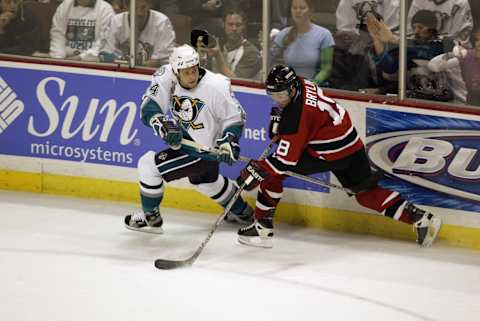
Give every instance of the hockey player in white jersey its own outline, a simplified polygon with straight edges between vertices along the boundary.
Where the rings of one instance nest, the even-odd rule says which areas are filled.
[[[141,118],[144,124],[151,127],[155,134],[163,138],[170,148],[159,152],[149,151],[140,158],[138,163],[139,185],[143,212],[125,216],[125,226],[130,229],[161,234],[163,221],[158,208],[163,198],[165,182],[187,177],[199,192],[211,198],[222,206],[225,206],[238,188],[231,180],[219,174],[219,162],[225,162],[231,165],[238,160],[240,149],[238,142],[241,136],[245,120],[245,112],[232,92],[229,79],[222,75],[213,73],[199,66],[199,55],[191,46],[184,45],[174,49],[170,57],[170,63],[159,68],[153,76],[152,82],[144,96],[141,108]],[[238,198],[231,210],[226,217],[227,221],[247,222],[252,220],[253,210],[242,198]],[[206,153],[201,153],[181,144],[182,138],[192,140],[207,147],[218,147],[224,151],[217,159]],[[167,117],[170,112],[175,119]]]

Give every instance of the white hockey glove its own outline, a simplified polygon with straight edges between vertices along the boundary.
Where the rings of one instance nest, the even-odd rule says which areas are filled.
[[[455,45],[452,51],[453,56],[457,58],[465,58],[467,54],[467,49],[459,45]]]
[[[218,145],[221,152],[218,156],[218,160],[221,162],[225,162],[229,165],[231,165],[237,161],[240,153],[240,147],[238,143],[238,139],[233,133],[227,132],[224,137],[216,140],[216,144]]]
[[[154,131],[154,134],[161,137],[172,149],[181,149],[182,132],[177,123],[173,120],[164,115],[156,114],[150,120],[150,125]]]

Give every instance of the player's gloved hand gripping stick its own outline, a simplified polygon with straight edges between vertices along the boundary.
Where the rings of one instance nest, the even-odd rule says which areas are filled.
[[[156,259],[154,263],[158,269],[172,269],[191,266],[197,258],[201,253],[211,238],[218,227],[223,221],[225,216],[228,214],[231,208],[244,189],[246,185],[250,184],[254,180],[252,175],[251,178],[246,180],[237,190],[228,203],[223,212],[217,219],[211,228],[207,236],[192,255],[186,259],[180,260],[160,259]],[[268,154],[275,141],[273,138],[269,145],[265,149],[259,159],[264,159]],[[182,139],[182,145],[187,145],[192,147],[195,142]],[[207,150],[203,148],[197,150],[205,152],[210,152],[210,148]],[[213,151],[219,149],[211,149]]]
[[[152,117],[150,121],[150,125],[154,131],[154,134],[161,137],[172,149],[177,149],[181,148],[182,134],[180,129],[178,125],[174,120],[170,119],[166,116],[161,114],[157,114]]]

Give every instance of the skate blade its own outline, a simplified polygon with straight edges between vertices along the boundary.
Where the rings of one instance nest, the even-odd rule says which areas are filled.
[[[273,242],[271,238],[267,239],[259,237],[248,237],[238,236],[238,241],[240,244],[250,246],[264,248],[272,248],[273,246]]]
[[[136,228],[125,224],[125,227],[130,230],[135,231],[152,234],[162,234],[164,233],[162,227],[152,227],[148,226],[140,228]]]
[[[442,224],[442,222],[440,218],[435,217],[430,221],[432,221],[430,227],[429,225],[428,231],[423,243],[419,246],[424,247],[429,247],[432,245],[436,238],[441,228]]]

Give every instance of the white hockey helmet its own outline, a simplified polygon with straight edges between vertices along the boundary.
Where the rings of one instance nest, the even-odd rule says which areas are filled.
[[[199,64],[199,55],[194,48],[186,44],[175,48],[174,49],[169,58],[169,62],[175,74],[178,74],[178,70],[187,68],[192,67]]]

